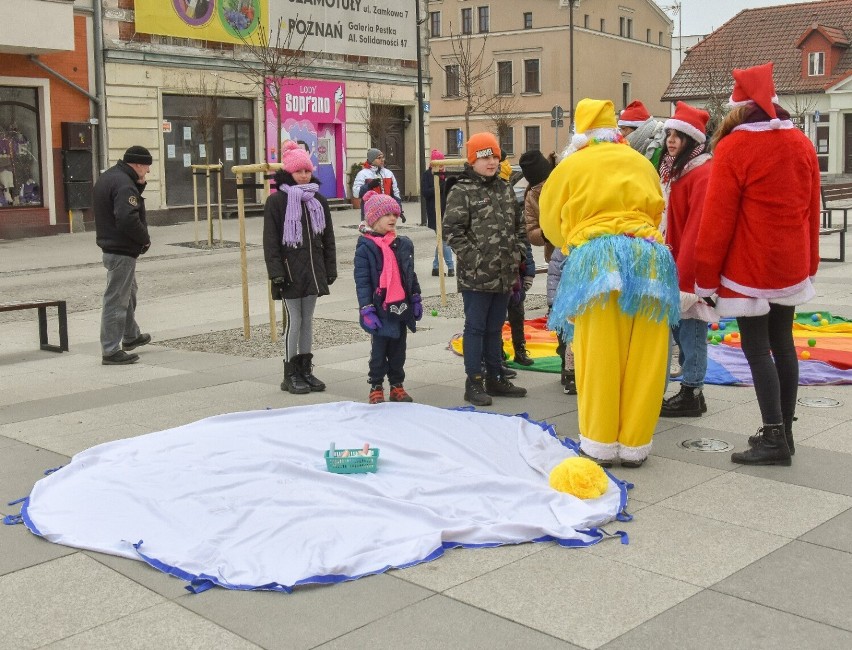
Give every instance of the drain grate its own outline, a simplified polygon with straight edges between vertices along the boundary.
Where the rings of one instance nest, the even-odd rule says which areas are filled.
[[[841,402],[835,399],[826,397],[815,397],[811,398],[807,397],[798,398],[797,403],[803,406],[821,408],[832,408],[840,406]]]
[[[729,451],[733,449],[733,445],[723,440],[711,438],[702,438],[698,439],[690,439],[682,441],[680,445],[684,448],[690,451],[707,452],[712,452],[716,453]]]

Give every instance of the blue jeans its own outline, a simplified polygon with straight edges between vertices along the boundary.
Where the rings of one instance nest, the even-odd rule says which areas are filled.
[[[465,319],[463,334],[463,347],[465,371],[468,376],[480,375],[482,371],[482,363],[484,358],[487,374],[492,377],[501,376],[502,360],[502,328],[507,316],[509,294],[483,292],[479,291],[462,291]]]
[[[696,319],[681,319],[678,324],[672,328],[674,339],[680,347],[679,362],[682,368],[682,386],[700,389],[703,387],[707,368],[707,322]]]
[[[443,254],[445,265],[447,270],[454,270],[454,264],[452,254],[452,250],[449,245],[445,242],[443,242]],[[438,251],[436,247],[433,263],[433,269],[439,269],[438,258]]]

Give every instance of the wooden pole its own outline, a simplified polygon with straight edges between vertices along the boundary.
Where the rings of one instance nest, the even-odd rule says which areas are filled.
[[[195,170],[191,166],[191,170],[193,181],[193,190],[194,212],[195,234],[195,243],[197,246],[199,242],[198,221],[198,202],[197,183],[197,179],[195,174]]]
[[[276,315],[276,309],[275,302],[271,295],[271,279],[268,283],[269,321],[270,325],[270,336],[272,342],[277,342],[279,337],[278,338]],[[265,193],[267,199],[271,195],[272,185],[271,183],[267,183],[264,174],[264,183],[266,184]],[[286,312],[283,308],[283,298],[282,300],[282,323],[286,313]]]
[[[434,170],[439,167],[463,167],[467,161],[463,159],[444,159],[446,160],[431,161],[430,166],[433,172],[435,191],[436,225],[436,241],[439,264],[439,281],[441,297],[441,307],[447,307],[447,300],[444,272],[443,245],[442,218],[441,199],[440,180],[438,176],[434,174]]]
[[[207,219],[208,241],[208,245],[212,250],[213,238],[212,206],[211,201],[211,186],[210,169],[209,167],[205,170],[206,184],[206,213]]]
[[[219,241],[221,245],[223,242],[223,231],[222,227],[223,211],[222,188],[222,184],[223,166],[220,164],[217,171],[217,186],[218,208],[219,230]]]

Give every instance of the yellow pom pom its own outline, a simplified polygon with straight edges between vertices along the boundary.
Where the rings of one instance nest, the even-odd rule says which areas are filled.
[[[606,493],[609,483],[607,475],[599,465],[590,459],[579,457],[571,457],[564,460],[551,471],[549,478],[549,485],[557,491],[569,493],[581,499],[595,499]]]

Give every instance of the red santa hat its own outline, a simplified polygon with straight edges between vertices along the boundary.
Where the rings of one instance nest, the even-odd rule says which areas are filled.
[[[780,123],[774,105],[779,102],[775,89],[773,78],[773,62],[745,69],[734,69],[732,73],[734,80],[734,87],[728,104],[733,107],[746,105],[753,102],[764,111],[770,118],[770,124],[775,128],[780,128]]]
[[[704,143],[706,140],[706,129],[710,116],[708,112],[690,105],[678,100],[674,115],[664,123],[664,128],[676,130],[689,136],[698,143]]]
[[[635,100],[629,104],[626,108],[622,110],[617,123],[619,127],[629,127],[638,128],[652,116],[641,101]]]

